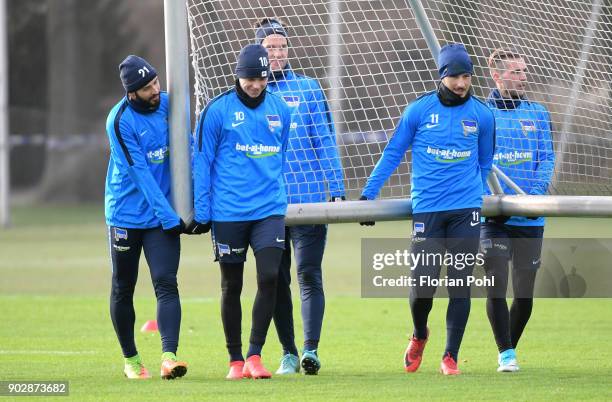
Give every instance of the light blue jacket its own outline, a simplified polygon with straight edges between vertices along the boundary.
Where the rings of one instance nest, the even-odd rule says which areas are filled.
[[[244,221],[261,219],[273,215],[286,215],[287,199],[282,172],[291,122],[291,111],[284,101],[274,94],[267,92],[264,101],[254,109],[247,107],[238,97],[235,88],[218,96],[210,102],[200,116],[195,133],[193,159],[194,201],[195,219],[202,223],[210,221]]]
[[[492,165],[495,137],[495,122],[491,110],[482,102],[473,96],[461,105],[445,106],[439,99],[436,91],[420,96],[406,108],[394,133],[369,178],[362,194],[369,199],[374,199],[387,179],[400,163],[408,149],[412,147],[412,181],[411,192],[413,213],[434,212],[468,208],[478,208],[482,206],[483,185]]]
[[[549,114],[545,107],[537,103],[524,99],[511,100],[502,98],[497,90],[493,90],[487,99],[487,103],[495,115],[496,123],[496,149],[494,157],[494,164],[501,170],[526,193],[530,195],[542,195],[546,193],[553,175],[555,158],[551,136],[552,126]],[[506,224],[520,226],[543,226],[545,222],[543,216],[535,220],[524,217],[513,216]],[[507,195],[516,193],[501,180],[502,189]]]
[[[156,111],[148,113],[138,112],[130,105],[125,97],[113,107],[106,120],[106,129],[110,145],[110,157],[105,186],[105,215],[107,224],[124,228],[144,229],[157,227],[170,228],[179,224],[179,217],[170,204],[171,194],[169,156],[168,117],[168,95],[164,91],[160,95],[160,106]]]
[[[285,100],[292,111],[292,122],[286,156],[286,163],[284,172],[289,203],[300,203],[323,202],[327,200],[327,190],[330,197],[345,195],[342,168],[338,154],[333,121],[324,93],[316,80],[293,72],[289,67],[280,72],[275,73],[276,79],[271,78],[268,84],[268,89]]]

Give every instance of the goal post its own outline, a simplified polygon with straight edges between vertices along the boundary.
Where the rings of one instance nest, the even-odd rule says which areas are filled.
[[[170,101],[169,112],[170,145],[171,153],[170,162],[172,182],[172,203],[177,214],[187,223],[191,222],[193,215],[193,200],[191,167],[190,134],[191,130],[190,117],[189,59],[187,25],[187,9],[182,1],[164,0],[164,12],[166,55],[167,87]]]
[[[11,225],[10,210],[10,152],[9,129],[9,110],[8,106],[9,90],[8,60],[7,19],[6,0],[0,0],[0,228],[7,228]]]
[[[335,122],[337,146],[341,159],[348,199],[356,200],[388,141],[404,108],[420,94],[435,89],[438,81],[435,61],[439,43],[459,42],[465,44],[475,64],[473,83],[475,95],[484,100],[494,86],[487,65],[488,56],[496,47],[513,47],[523,55],[529,66],[528,98],[547,107],[553,127],[553,140],[557,161],[548,196],[496,195],[485,199],[483,215],[502,213],[533,216],[612,216],[612,86],[612,73],[609,68],[612,45],[612,6],[600,0],[594,2],[521,0],[510,2],[499,0],[378,0],[310,0],[298,1],[262,0],[253,3],[236,0],[187,0],[191,63],[194,71],[195,116],[214,97],[230,88],[234,82],[233,70],[237,54],[242,47],[254,41],[254,23],[265,17],[278,17],[288,25],[290,51],[289,62],[294,71],[316,79],[324,90]],[[378,201],[340,203],[290,205],[287,222],[327,222],[402,219],[409,218],[411,157],[410,151],[382,190]],[[507,182],[501,173],[492,183]]]

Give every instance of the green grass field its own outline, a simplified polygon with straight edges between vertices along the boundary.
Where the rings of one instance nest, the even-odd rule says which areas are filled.
[[[219,311],[219,268],[213,263],[209,236],[184,237],[179,282],[184,310],[179,355],[191,364],[186,377],[169,383],[156,378],[147,382],[129,382],[122,376],[122,356],[107,312],[110,277],[106,233],[101,208],[97,207],[61,207],[15,208],[13,229],[0,232],[0,306],[2,321],[0,328],[0,380],[69,380],[71,398],[79,400],[206,400],[449,400],[612,400],[612,299],[537,299],[531,320],[519,347],[520,373],[504,374],[495,373],[497,352],[481,298],[473,300],[472,311],[460,355],[461,376],[447,379],[437,372],[445,340],[444,319],[446,300],[437,299],[430,320],[431,336],[420,371],[409,376],[402,370],[402,355],[412,328],[407,300],[396,299],[360,299],[360,238],[365,237],[407,237],[408,222],[383,223],[369,229],[352,224],[331,225],[324,266],[327,305],[320,354],[324,366],[318,376],[273,377],[271,381],[223,381],[228,366]],[[550,219],[546,234],[550,237],[612,237],[611,221],[591,219]],[[143,263],[136,293],[137,327],[155,316],[155,304],[149,274]],[[150,370],[157,374],[160,352],[159,336],[137,333],[137,345]],[[267,368],[276,370],[280,349],[273,326],[263,356]],[[250,259],[245,280],[244,311],[249,312],[254,291],[254,267]],[[243,341],[247,340],[250,313],[245,314]],[[296,302],[296,317],[299,321],[299,302]],[[298,326],[298,343],[303,340]]]

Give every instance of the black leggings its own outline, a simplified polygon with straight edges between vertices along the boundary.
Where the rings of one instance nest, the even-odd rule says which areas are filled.
[[[252,312],[252,325],[250,339],[251,344],[263,346],[265,341],[275,307],[277,280],[283,249],[270,247],[262,249],[255,253],[257,276],[257,291]],[[221,314],[226,340],[226,345],[232,361],[242,359],[241,324],[242,314],[240,298],[243,282],[244,263],[220,263],[222,296],[221,301]]]
[[[496,285],[487,289],[488,294],[487,303],[487,313],[499,352],[516,347],[531,315],[533,304],[533,296],[537,270],[512,269],[513,292],[515,296],[509,311],[505,296],[508,284],[508,260],[503,257],[489,257],[485,259],[486,275],[494,275]]]
[[[112,280],[110,302],[110,315],[125,358],[138,354],[134,338],[135,312],[133,302],[133,295],[137,280],[140,256],[143,249],[149,268],[157,300],[157,320],[162,342],[162,351],[176,353],[178,346],[181,318],[181,308],[177,283],[177,274],[180,256],[180,240],[178,236],[173,236],[166,233],[160,228],[148,229],[126,229],[110,227],[109,231],[112,265]]]

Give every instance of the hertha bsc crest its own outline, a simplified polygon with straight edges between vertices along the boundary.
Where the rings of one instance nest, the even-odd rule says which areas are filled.
[[[476,121],[468,120],[462,120],[463,132],[464,136],[467,136],[471,134],[477,134],[478,132],[478,125]]]
[[[266,115],[266,119],[267,118],[270,131],[274,133],[276,128],[280,128],[282,126],[281,122],[280,117],[279,115]]]
[[[532,132],[536,131],[536,126],[534,121],[532,120],[519,120],[522,129],[522,133],[526,136],[528,136],[530,132]]]

